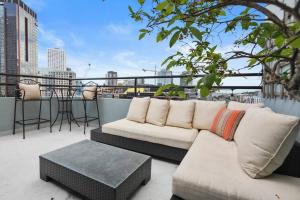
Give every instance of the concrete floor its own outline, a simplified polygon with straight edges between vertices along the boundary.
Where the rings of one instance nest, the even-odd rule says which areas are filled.
[[[0,137],[0,200],[77,200],[81,199],[73,193],[51,182],[45,182],[39,179],[39,155],[85,139],[89,139],[89,134],[83,135],[83,128],[73,128],[72,132],[68,132],[68,127],[64,126],[62,132],[58,132],[58,127],[54,127],[53,133],[49,134],[49,128],[44,128],[40,130],[28,131],[26,140],[23,140],[21,134],[12,135]],[[153,159],[152,166],[152,177],[148,184],[142,187],[133,195],[132,200],[169,200],[171,196],[171,179],[177,167],[177,165],[162,161]]]

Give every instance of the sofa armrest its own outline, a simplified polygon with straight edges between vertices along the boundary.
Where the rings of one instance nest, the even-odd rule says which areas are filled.
[[[284,162],[281,167],[276,170],[275,173],[280,174],[296,177],[299,177],[300,179],[300,143],[298,142],[296,142],[288,156]]]

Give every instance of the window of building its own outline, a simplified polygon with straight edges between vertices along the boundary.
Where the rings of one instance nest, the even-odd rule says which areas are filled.
[[[25,60],[27,63],[29,59],[27,58],[29,57],[28,54],[28,20],[25,16]]]

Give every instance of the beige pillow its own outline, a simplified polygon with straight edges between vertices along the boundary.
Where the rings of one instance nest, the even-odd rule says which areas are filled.
[[[169,113],[167,119],[166,125],[171,126],[179,127],[184,128],[192,128],[192,122],[194,113],[195,103],[192,101],[172,101],[174,100],[170,101],[170,106]]]
[[[250,108],[263,108],[264,106],[264,104],[262,103],[253,104],[247,103],[242,103],[234,101],[230,101],[228,104],[228,109],[233,110],[243,110],[245,111]]]
[[[96,97],[97,91],[97,86],[95,85],[90,85],[83,88],[82,96],[82,99],[88,100],[92,100]]]
[[[193,122],[193,128],[199,129],[203,129],[210,130],[211,126],[216,115],[220,109],[225,108],[226,108],[226,102],[224,101],[206,101],[199,100],[195,101],[195,110]]]
[[[166,122],[167,117],[169,108],[169,101],[167,100],[163,100],[151,98],[150,103],[146,118],[146,122],[156,125],[160,126],[164,126]]]
[[[269,109],[255,108],[247,110],[236,131],[234,138],[237,145],[238,157],[242,169],[252,178],[260,178],[265,177],[271,174],[279,167],[280,167],[290,151],[295,141],[297,134],[297,125],[299,124],[299,120],[297,117],[280,114],[275,113]]]
[[[127,119],[133,121],[139,122],[141,123],[145,123],[146,116],[148,109],[150,101],[150,97],[140,98],[138,98],[134,97],[131,102],[130,105],[129,110],[127,115]]]
[[[19,87],[21,95],[21,99],[22,98],[25,100],[37,100],[41,98],[40,90],[40,86],[39,84],[35,84],[31,85],[27,84],[19,83]]]

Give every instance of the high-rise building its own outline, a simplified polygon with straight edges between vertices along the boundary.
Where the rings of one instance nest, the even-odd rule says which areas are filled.
[[[173,83],[173,78],[158,78],[157,81],[157,85],[160,86],[169,84]],[[157,76],[172,76],[172,71],[171,71],[164,69],[160,70],[162,71],[158,71]]]
[[[109,86],[117,86],[118,80],[116,79],[107,79],[105,84]],[[118,77],[117,72],[112,71],[108,71],[106,75],[106,78],[114,78]]]
[[[187,83],[187,78],[182,78],[184,77],[180,78],[180,86],[192,86],[193,84],[193,80]],[[185,71],[180,74],[183,76],[190,75],[190,73],[186,71]]]
[[[44,68],[40,68],[42,69],[39,69],[38,75],[48,77],[52,77],[66,79],[75,79],[76,77],[76,73],[71,70],[71,68],[65,68],[67,69],[63,71],[59,70],[55,70]],[[65,88],[65,89],[61,90],[62,89],[56,89],[56,92],[58,96],[67,96],[67,91],[68,93],[67,87],[59,87],[62,86],[68,86],[69,84],[69,80],[51,79],[41,79],[39,82],[44,85],[51,85],[56,87],[57,88]],[[42,94],[42,96],[50,96],[50,91],[43,91]],[[72,81],[71,84],[71,86],[77,86],[76,81]]]
[[[53,70],[57,70],[64,71],[66,70],[66,55],[63,49],[57,48],[49,48],[48,51],[48,68]]]
[[[36,75],[37,63],[38,60],[37,55],[37,36],[38,32],[37,17],[36,13],[24,3],[20,0],[0,0],[0,67],[0,71],[10,74],[19,74]],[[14,96],[14,86],[8,86],[4,89],[0,90],[0,92],[4,93],[8,96]],[[14,84],[21,79],[17,77],[6,77],[5,79],[6,83]],[[5,81],[2,78],[1,81]]]

